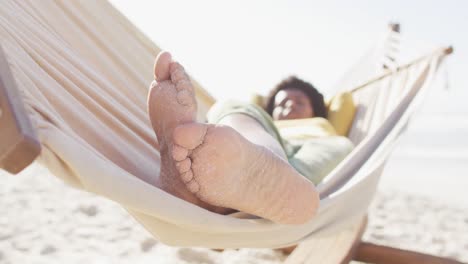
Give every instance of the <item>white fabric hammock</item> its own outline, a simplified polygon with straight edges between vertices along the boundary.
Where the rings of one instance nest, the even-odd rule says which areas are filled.
[[[330,234],[340,230],[364,215],[373,196],[384,164],[398,136],[403,130],[420,98],[433,78],[443,56],[443,52],[437,52],[403,70],[388,76],[354,93],[359,107],[349,138],[358,146],[318,187],[321,197],[320,209],[317,216],[307,224],[295,226],[281,225],[259,218],[244,219],[216,214],[177,198],[151,185],[159,171],[160,161],[156,139],[146,112],[146,96],[152,77],[153,60],[159,50],[106,1],[25,1],[3,0],[0,6],[0,43],[5,52],[16,83],[21,91],[27,112],[40,138],[42,151],[38,161],[48,167],[51,172],[73,186],[104,196],[119,203],[159,240],[170,245],[219,248],[260,247],[281,247],[297,243],[311,236]],[[196,85],[199,104],[199,118],[203,118],[206,112],[214,101],[200,86]]]

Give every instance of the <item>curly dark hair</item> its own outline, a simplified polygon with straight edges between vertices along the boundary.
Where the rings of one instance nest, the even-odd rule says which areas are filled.
[[[323,95],[311,84],[300,79],[295,76],[291,76],[281,81],[272,91],[271,91],[266,99],[265,111],[272,116],[274,107],[275,99],[275,95],[282,90],[294,88],[299,90],[306,94],[312,104],[312,107],[314,111],[315,117],[320,117],[327,118],[327,108],[326,108]]]

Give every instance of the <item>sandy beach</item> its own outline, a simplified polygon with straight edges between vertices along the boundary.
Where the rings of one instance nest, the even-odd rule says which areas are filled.
[[[91,194],[71,188],[49,174],[47,170],[34,164],[21,174],[12,176],[0,173],[0,263],[164,263],[281,263],[286,257],[278,251],[267,249],[251,249],[227,250],[220,252],[198,248],[180,248],[170,247],[160,243],[148,233],[118,205],[113,202]],[[468,209],[462,206],[452,206],[425,196],[411,194],[386,188],[380,191],[371,207],[368,228],[364,236],[364,240],[387,245],[455,258],[461,261],[468,261]]]

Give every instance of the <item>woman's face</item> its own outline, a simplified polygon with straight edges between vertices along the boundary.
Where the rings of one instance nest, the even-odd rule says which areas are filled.
[[[309,118],[314,117],[314,113],[312,104],[308,97],[305,93],[300,90],[296,88],[287,88],[278,92],[275,97],[274,102],[274,106],[272,116],[274,120],[281,120],[296,119]]]

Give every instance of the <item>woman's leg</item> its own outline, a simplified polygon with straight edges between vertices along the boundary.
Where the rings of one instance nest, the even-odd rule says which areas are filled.
[[[319,202],[318,195],[313,185],[288,164],[281,147],[254,119],[243,115],[234,115],[224,118],[219,125],[196,123],[196,104],[194,90],[182,66],[172,60],[169,53],[163,53],[158,56],[155,66],[155,79],[148,98],[148,107],[150,118],[159,141],[162,161],[160,176],[156,185],[170,193],[212,211],[223,212],[226,207],[256,215],[284,224],[299,224],[310,220],[315,213]]]

